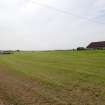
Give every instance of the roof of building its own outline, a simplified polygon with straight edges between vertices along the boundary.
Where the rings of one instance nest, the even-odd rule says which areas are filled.
[[[87,48],[105,48],[105,41],[102,41],[98,42],[93,42],[88,45]]]

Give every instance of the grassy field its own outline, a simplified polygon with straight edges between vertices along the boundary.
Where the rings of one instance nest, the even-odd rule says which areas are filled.
[[[22,53],[22,52],[9,55],[0,55],[0,105],[105,105],[105,52],[104,50],[102,51],[82,51],[78,52],[66,51],[41,52],[32,52]]]

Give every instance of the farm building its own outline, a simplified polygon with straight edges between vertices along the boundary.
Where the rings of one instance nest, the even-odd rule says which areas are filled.
[[[99,42],[94,42],[90,43],[87,47],[89,49],[105,49],[105,41],[101,41]]]

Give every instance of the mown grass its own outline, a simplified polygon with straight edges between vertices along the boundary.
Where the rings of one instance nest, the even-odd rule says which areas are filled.
[[[105,76],[105,51],[85,51],[75,52],[63,51],[61,52],[57,51],[55,52],[45,52],[27,53],[19,53],[11,55],[1,55],[0,58],[0,63],[3,63],[9,67],[11,67],[17,72],[24,73],[30,76],[37,77],[38,77],[43,80],[46,79],[46,81],[55,83],[59,83],[63,85],[70,85],[68,84],[77,81],[82,82],[97,83],[95,84],[102,83],[102,85],[105,81],[104,82]]]
[[[105,51],[95,50],[97,51],[78,51],[80,52],[74,51],[75,52],[69,51],[61,51],[43,52],[33,52],[23,53],[19,53],[8,55],[0,55],[0,65],[7,67],[7,71],[11,73],[13,73],[18,76],[21,75],[25,75],[34,79],[36,80],[34,81],[40,81],[41,84],[55,89],[58,88],[58,89],[62,88],[67,89],[71,89],[75,87],[75,86],[79,88],[84,87],[92,87],[94,88],[98,86],[103,87],[105,86]],[[103,94],[102,97],[105,97],[103,92]]]

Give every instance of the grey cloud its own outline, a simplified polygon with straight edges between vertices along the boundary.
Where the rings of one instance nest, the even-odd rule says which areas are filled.
[[[105,9],[105,1],[103,0],[86,0],[88,1],[82,0],[32,0],[2,0],[4,1],[0,1],[0,49],[19,49],[32,50],[63,49],[68,49],[75,48],[78,46],[85,46],[90,42],[92,41],[105,40],[105,25],[99,23],[104,23],[105,21],[104,17]],[[33,1],[43,4],[62,10],[72,13],[71,14],[62,13],[51,8],[48,8],[42,5],[37,4]],[[97,23],[93,22],[95,21],[99,21]],[[89,18],[92,21],[88,21]],[[81,18],[84,17],[86,18]]]

